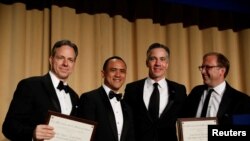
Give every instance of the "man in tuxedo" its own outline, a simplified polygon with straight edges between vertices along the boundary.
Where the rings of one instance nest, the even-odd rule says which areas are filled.
[[[209,52],[203,56],[203,62],[201,66],[199,66],[203,80],[204,84],[203,85],[199,85],[193,88],[188,96],[186,105],[184,106],[185,108],[183,111],[184,117],[217,117],[220,125],[232,125],[232,117],[235,115],[246,114],[250,114],[250,99],[248,95],[241,92],[231,87],[225,79],[228,74],[230,66],[229,60],[222,54],[217,52]]]
[[[2,127],[2,131],[5,136],[9,139],[14,141],[16,140],[20,141],[43,140],[48,140],[54,137],[55,132],[53,131],[53,127],[45,124],[48,113],[48,109],[49,110],[57,112],[68,115],[76,115],[76,109],[79,97],[74,90],[67,86],[67,80],[70,74],[72,73],[78,53],[78,49],[75,44],[68,40],[60,40],[55,43],[52,49],[51,54],[49,60],[51,69],[46,75],[27,78],[22,80],[19,82],[15,91],[8,111],[4,122]],[[60,86],[57,84],[61,84]]]
[[[117,56],[114,56],[109,58],[104,62],[103,69],[101,72],[103,79],[104,77],[104,82],[102,86],[96,89],[89,92],[83,93],[80,98],[79,106],[78,111],[78,116],[85,119],[91,120],[97,122],[97,126],[96,131],[94,135],[94,141],[134,141],[134,132],[132,114],[131,109],[126,105],[122,99],[122,95],[118,93],[119,90],[122,86],[125,81],[127,68],[125,63],[123,59]]]
[[[146,64],[149,70],[148,77],[131,83],[127,84],[125,90],[124,100],[129,104],[133,111],[135,127],[135,132],[136,140],[141,141],[177,141],[176,130],[176,121],[180,113],[180,110],[186,98],[186,90],[185,86],[169,80],[165,78],[165,76],[169,65],[170,49],[164,45],[158,43],[154,43],[149,46],[146,55],[147,55]]]

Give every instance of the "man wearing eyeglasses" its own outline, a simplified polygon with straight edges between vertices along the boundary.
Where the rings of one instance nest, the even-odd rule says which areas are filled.
[[[231,87],[225,79],[229,72],[230,64],[227,58],[223,54],[215,52],[211,52],[203,55],[203,62],[199,69],[201,73],[203,80],[204,84],[194,87],[191,92],[188,96],[185,108],[183,111],[185,117],[218,117],[218,123],[222,125],[232,125],[232,116],[242,114],[250,114],[250,98],[248,95],[241,92]]]

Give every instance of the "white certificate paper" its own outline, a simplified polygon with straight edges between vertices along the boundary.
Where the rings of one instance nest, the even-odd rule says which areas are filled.
[[[96,123],[91,121],[86,120],[70,116],[65,115],[58,113],[53,112],[49,112],[49,116],[48,125],[52,126],[54,128],[55,134],[54,138],[48,141],[91,141],[92,139],[93,134],[95,130],[95,127]]]
[[[179,141],[208,141],[208,125],[216,125],[217,123],[217,118],[181,118],[177,120],[177,124],[178,128],[177,127],[178,133]]]

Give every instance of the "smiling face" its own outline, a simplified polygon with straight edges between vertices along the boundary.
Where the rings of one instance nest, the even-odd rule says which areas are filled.
[[[225,68],[218,65],[217,58],[217,56],[215,55],[207,55],[203,60],[202,66],[207,66],[201,69],[201,73],[203,80],[204,84],[208,85],[210,87],[214,87],[223,82],[224,80]]]
[[[51,71],[61,80],[65,81],[69,76],[72,72],[74,68],[76,57],[76,56],[75,52],[73,48],[67,45],[64,45],[56,49],[55,54],[54,56],[50,56],[49,60],[51,68]]]
[[[121,88],[125,81],[126,77],[126,72],[127,70],[126,65],[122,60],[116,59],[112,59],[108,61],[107,64],[106,69],[105,67],[102,71],[102,76],[104,79],[104,84],[110,88],[111,89],[115,91],[117,91]]]
[[[154,48],[148,53],[147,60],[146,64],[149,69],[149,77],[154,80],[157,81],[162,79],[165,78],[165,75],[168,68],[169,62],[168,55],[165,49],[161,48]]]

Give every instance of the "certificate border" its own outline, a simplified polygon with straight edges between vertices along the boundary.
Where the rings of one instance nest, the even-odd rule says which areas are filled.
[[[183,129],[182,124],[185,122],[200,121],[208,121],[213,120],[217,123],[215,124],[218,124],[218,119],[215,117],[203,117],[205,118],[201,117],[203,118],[178,118],[177,121],[177,132],[179,141],[184,141],[183,138]]]
[[[96,130],[97,122],[85,119],[72,116],[62,114],[58,112],[52,111],[49,110],[48,113],[48,115],[46,120],[46,124],[49,124],[51,116],[53,115],[54,116],[60,117],[62,118],[71,120],[80,122],[92,125],[94,126],[93,129],[93,130],[90,141],[93,141],[94,135]]]

